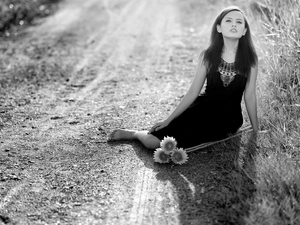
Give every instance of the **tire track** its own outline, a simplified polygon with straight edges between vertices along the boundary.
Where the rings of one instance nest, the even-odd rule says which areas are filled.
[[[33,34],[24,37],[25,48],[31,45],[31,40],[41,39],[41,37],[47,37],[47,39],[49,46],[55,46],[56,42],[67,32],[69,32],[77,26],[81,26],[78,21],[83,18],[87,11],[88,11],[92,8],[98,9],[101,5],[98,0],[94,0],[84,1],[84,4],[81,0],[72,1],[66,0],[68,1],[63,2],[59,11],[55,14],[47,19],[44,23],[37,27],[28,28],[27,32]],[[22,194],[30,182],[29,181],[36,174],[32,174],[32,176],[29,176],[23,180],[17,182],[0,201],[0,211],[4,210],[13,201],[14,197]],[[35,121],[36,125],[40,127],[40,132],[36,135],[39,139],[43,139],[43,135],[47,134],[48,136],[51,125],[48,116],[38,121]],[[22,141],[14,139],[11,141],[8,139],[11,137],[3,138],[5,144],[1,145],[0,151],[2,151],[5,146],[14,146],[14,143]],[[65,135],[63,134],[65,133],[55,131],[50,133],[54,133],[51,140],[45,140],[45,142],[38,145],[43,149],[48,141],[51,142],[57,137]],[[51,103],[49,104],[54,104],[60,96],[53,95],[53,99],[46,99]],[[46,112],[52,112],[54,115],[57,114],[60,109],[60,105],[57,106],[58,110],[52,110]],[[99,29],[100,30],[95,32],[98,34],[101,33],[102,29]],[[72,60],[76,61],[76,57],[69,57],[73,59]],[[99,21],[103,20],[101,17]]]
[[[130,0],[124,6],[117,10],[112,7],[110,1],[104,1],[104,11],[109,17],[109,22],[105,27],[94,31],[84,36],[91,36],[87,39],[88,47],[82,50],[82,57],[79,59],[74,57],[74,74],[69,83],[86,84],[84,87],[63,97],[67,99],[74,99],[75,103],[66,104],[60,100],[61,96],[59,92],[54,94],[51,99],[47,99],[47,103],[42,106],[49,105],[48,114],[58,115],[62,118],[74,112],[78,112],[78,104],[83,103],[89,104],[91,100],[97,100],[98,104],[105,105],[107,100],[103,98],[98,99],[103,89],[103,82],[118,79],[119,74],[111,72],[115,69],[122,70],[123,65],[130,65],[130,54],[134,57],[138,57],[143,66],[140,71],[145,74],[151,74],[156,68],[160,68],[164,66],[169,66],[169,58],[172,53],[172,47],[170,43],[164,46],[172,36],[174,31],[174,24],[176,13],[173,5],[175,1],[169,1],[162,3],[158,0],[154,1],[142,0]],[[131,222],[128,224],[136,223],[138,224],[146,219],[155,220],[154,216],[162,207],[162,202],[155,197],[149,203],[148,198],[154,196],[155,188],[159,184],[155,178],[155,173],[151,170],[143,168],[137,171],[136,184],[128,189],[131,194],[124,204],[114,205],[109,212],[107,218],[107,223],[114,224],[118,223],[120,219],[115,220],[116,212],[120,212]],[[33,28],[35,37],[40,35],[43,36],[48,32],[54,36],[54,41],[61,37],[61,32],[68,32],[74,29],[81,29],[77,23],[89,11],[91,7],[100,8],[98,1],[94,0],[90,0],[83,4],[81,9],[79,2],[74,2],[69,6],[64,6],[62,11],[36,30]],[[81,130],[65,126],[59,126],[54,129],[51,129],[57,120],[49,120],[49,116],[45,116],[35,122],[41,131],[36,136],[39,140],[46,139],[44,143],[37,143],[39,148],[43,149],[55,142],[62,140],[62,138],[79,132]],[[3,209],[13,200],[14,196],[19,196],[26,187],[29,177],[11,189],[2,201],[0,205],[0,210]],[[114,193],[121,193],[124,187],[121,183],[123,174],[131,171],[129,167],[130,163],[125,162],[117,167],[122,170],[118,176],[121,176],[115,181]],[[96,75],[90,82],[85,83],[87,74],[77,75],[78,71],[87,68],[91,68],[96,71]],[[132,181],[136,173],[126,174]],[[105,56],[105,62],[98,65],[96,64]],[[58,23],[65,16],[69,18],[62,23]],[[133,204],[132,210],[127,208],[127,203]],[[156,210],[149,215],[148,212],[150,208]],[[71,151],[75,147],[66,145],[64,148],[68,147]],[[161,51],[162,47],[168,51]],[[136,162],[138,163],[138,159],[134,156]],[[122,224],[128,223],[127,219]],[[135,196],[132,203],[132,196]]]
[[[139,170],[136,180],[139,181],[135,186],[135,189],[133,197],[133,206],[129,214],[129,224],[151,224],[155,225],[166,224],[175,224],[179,223],[178,215],[181,213],[178,210],[178,203],[175,198],[176,194],[172,192],[171,184],[164,184],[158,181],[152,169],[144,168]],[[165,205],[167,201],[168,206],[169,206],[166,213]],[[165,190],[169,190],[167,196]],[[171,220],[169,216],[173,217]],[[167,214],[164,216],[162,215]]]
[[[126,63],[133,48],[136,41],[133,35],[138,35],[141,28],[141,21],[137,20],[146,4],[146,1],[131,0],[122,10],[118,15],[114,13],[113,9],[110,9],[108,1],[104,1],[105,8],[110,18],[110,22],[107,29],[106,35],[92,49],[91,55],[87,54],[83,60],[76,66],[76,71],[79,71],[85,68],[93,66],[98,63],[99,58],[105,57],[105,63],[100,66],[96,72],[97,74],[95,78],[85,87],[71,97],[78,99],[78,101],[83,101],[93,96],[98,97],[99,93],[96,91],[101,89],[100,85],[102,81],[112,80],[114,74],[111,76],[107,76],[108,71],[113,67],[115,68]],[[135,27],[136,30],[129,29]]]
[[[133,100],[144,103],[146,98],[153,98],[158,102],[167,96],[170,91],[177,91],[165,81],[159,83],[154,81],[151,85],[151,80],[167,73],[169,74],[181,71],[181,65],[171,60],[177,41],[179,46],[183,35],[178,12],[177,0],[160,1],[156,0],[125,0],[105,1],[90,0],[83,3],[78,0],[66,2],[71,5],[65,8],[37,32],[37,36],[47,31],[59,39],[65,33],[78,30],[82,33],[83,48],[78,47],[81,56],[70,57],[73,72],[68,84],[60,86],[47,102],[41,104],[44,108],[45,115],[34,122],[39,129],[34,135],[36,146],[51,155],[50,164],[53,164],[55,160],[67,165],[73,163],[71,157],[85,154],[92,147],[99,149],[99,153],[91,152],[101,160],[102,155],[101,147],[106,149],[120,151],[118,146],[98,145],[94,139],[95,143],[89,143],[90,139],[81,137],[80,132],[89,134],[86,130],[86,126],[91,129],[95,126],[86,123],[98,123],[89,118],[80,124],[81,114],[95,114],[95,120],[100,118],[102,108],[118,108],[117,102],[122,102],[122,107]],[[101,215],[95,219],[89,214],[91,210],[101,212],[99,197],[94,199],[95,206],[83,205],[80,211],[73,213],[80,216],[76,222],[86,224],[91,222],[103,224],[131,224],[179,224],[179,211],[176,193],[173,189],[170,182],[157,179],[157,165],[153,163],[152,157],[145,157],[145,165],[137,155],[139,150],[146,151],[139,146],[134,150],[130,147],[128,152],[123,152],[117,157],[121,158],[112,165],[114,178],[111,190],[111,202],[105,216]],[[28,172],[29,178],[11,189],[4,199],[0,204],[0,210],[7,206],[11,201],[24,190],[30,177],[33,181],[35,174]],[[78,126],[69,126],[69,118],[78,115]],[[95,20],[84,34],[82,27],[88,26],[92,16]],[[120,97],[104,96],[108,93],[125,94]],[[163,89],[163,98],[161,93],[157,95],[152,91],[159,88]],[[129,88],[134,89],[129,93],[137,97],[126,98]],[[75,140],[77,138],[87,144],[86,148]],[[104,18],[97,17],[97,12],[100,8]],[[31,170],[35,172],[41,167],[38,163]],[[58,23],[64,16],[69,17],[64,23]],[[159,87],[150,87],[154,83],[160,85]],[[74,89],[69,88],[72,84],[77,85]],[[79,145],[83,153],[78,153]],[[106,166],[98,164],[99,169]],[[59,153],[68,150],[68,154]],[[123,114],[120,118],[126,120]],[[71,144],[78,144],[77,148]],[[186,78],[181,77],[180,82]],[[64,99],[71,100],[66,103]],[[129,79],[125,84],[124,79]]]
[[[135,171],[134,184],[125,182],[121,177],[126,177],[133,170],[129,168],[133,162],[124,162],[122,170],[118,178],[124,182],[121,188],[118,181],[115,186],[115,200],[116,204],[111,207],[106,219],[106,224],[120,224],[124,225],[128,224],[132,225],[137,224],[179,224],[178,216],[180,212],[178,210],[178,204],[176,201],[176,193],[172,192],[171,184],[157,180],[155,169],[156,165],[153,165],[152,158],[148,158],[149,162],[148,166],[136,166],[134,170]],[[148,1],[136,16],[140,20],[147,26],[147,30],[141,30],[143,31],[136,40],[137,44],[143,42],[143,38],[146,38],[147,44],[143,46],[136,46],[136,51],[141,51],[141,48],[148,48],[143,58],[143,73],[150,74],[158,70],[173,70],[173,63],[170,59],[174,49],[174,41],[176,41],[177,37],[181,37],[181,29],[176,18],[177,13],[176,8],[176,1],[166,1],[162,3],[159,1]],[[126,29],[128,33],[134,33],[137,28],[131,25]],[[129,193],[129,196],[120,196],[120,193]],[[134,159],[135,163],[137,165],[141,162],[137,159]],[[168,204],[168,212],[164,212]],[[131,23],[126,21],[125,24]],[[155,11],[155,18],[153,16]]]
[[[26,181],[24,182],[22,182],[18,184],[8,192],[4,198],[0,201],[0,211],[4,210],[5,207],[12,201],[14,196],[16,196],[28,185]]]

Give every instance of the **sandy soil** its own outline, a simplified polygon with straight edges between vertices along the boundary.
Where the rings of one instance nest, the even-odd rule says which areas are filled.
[[[241,190],[246,200],[254,191],[251,178],[237,169],[237,159],[246,156],[247,144],[232,145],[228,151],[212,148],[190,154],[189,163],[182,166],[160,165],[153,162],[152,153],[136,142],[106,143],[107,135],[115,128],[149,129],[151,125],[167,116],[186,92],[193,77],[198,53],[207,43],[213,17],[226,2],[205,1],[153,0],[85,0],[67,0],[60,4],[59,11],[36,26],[26,29],[20,37],[12,41],[3,41],[0,46],[3,58],[1,62],[0,119],[0,224],[150,224],[223,224],[229,221],[228,214],[241,209],[233,208],[238,201],[230,184],[232,179],[238,179],[245,187]]]

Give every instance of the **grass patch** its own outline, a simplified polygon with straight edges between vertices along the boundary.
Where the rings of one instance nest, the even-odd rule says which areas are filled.
[[[0,35],[8,37],[12,35],[18,35],[18,27],[33,24],[35,19],[44,17],[49,15],[57,8],[57,3],[61,0],[4,0],[0,2]]]
[[[300,224],[300,182],[299,165],[300,155],[299,153],[300,141],[300,73],[299,63],[300,59],[300,2],[295,0],[265,0],[258,4],[252,2],[251,8],[256,19],[260,17],[258,25],[262,24],[260,32],[264,35],[256,36],[260,47],[259,52],[264,62],[260,65],[262,73],[258,82],[263,83],[259,101],[260,103],[260,116],[262,129],[269,130],[269,133],[264,138],[268,144],[264,145],[261,149],[255,160],[256,174],[256,193],[253,199],[249,203],[250,208],[248,216],[244,216],[246,224]]]
[[[257,179],[256,182],[256,193],[254,201],[250,203],[251,207],[249,214],[246,218],[246,224],[300,224],[300,206],[299,202],[300,194],[300,182],[299,165],[292,160],[285,154],[271,154],[267,157],[258,156],[256,160]]]

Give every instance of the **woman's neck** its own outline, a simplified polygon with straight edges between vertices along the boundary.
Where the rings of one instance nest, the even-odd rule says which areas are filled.
[[[233,62],[235,61],[235,57],[238,46],[239,40],[228,39],[224,38],[224,44],[222,52],[222,57],[225,61],[229,62]]]
[[[237,49],[239,41],[238,39],[230,39],[224,38],[224,41],[223,52],[233,53],[233,52],[235,53]]]

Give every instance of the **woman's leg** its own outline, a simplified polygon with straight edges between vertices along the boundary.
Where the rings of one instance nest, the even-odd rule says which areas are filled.
[[[138,140],[146,147],[150,149],[155,149],[159,147],[160,145],[160,140],[156,137],[153,135],[148,133],[148,131],[141,131],[122,129],[116,129],[118,130],[114,130],[110,135],[108,141],[128,140]]]

